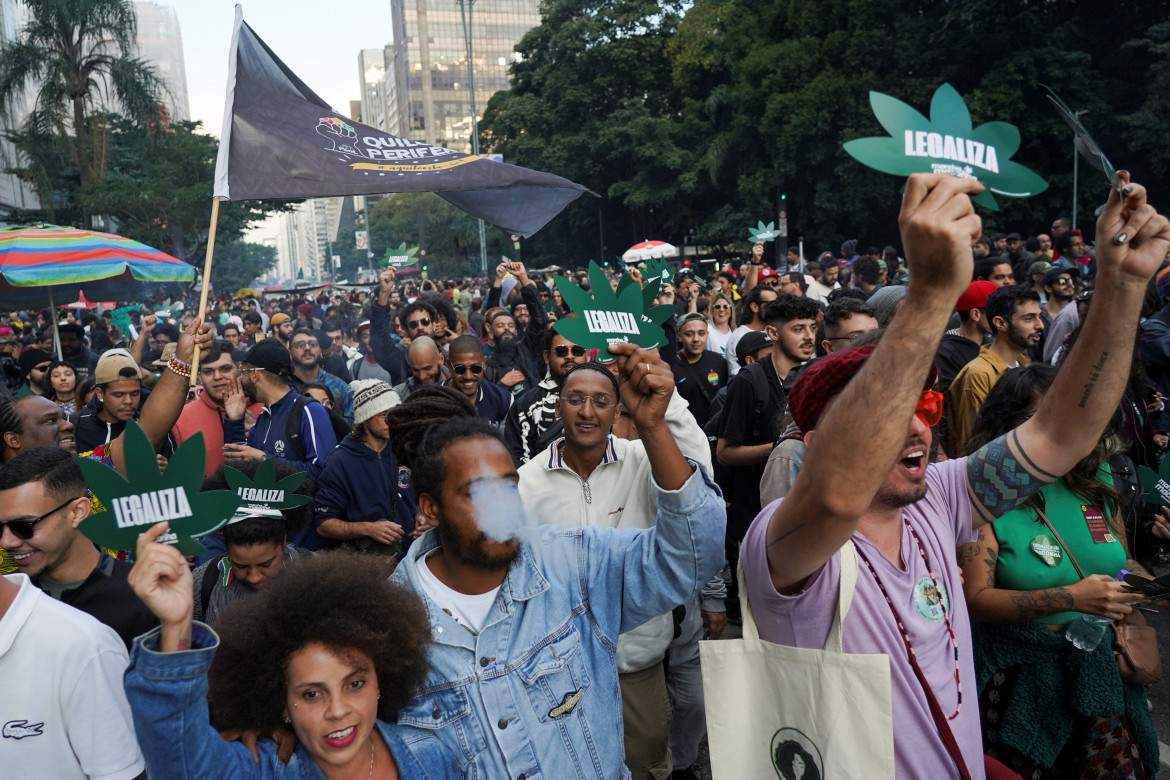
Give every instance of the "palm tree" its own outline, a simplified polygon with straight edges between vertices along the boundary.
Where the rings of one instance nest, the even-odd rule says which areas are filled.
[[[55,138],[62,143],[76,165],[82,189],[104,177],[110,112],[120,111],[138,127],[155,127],[165,115],[159,96],[166,90],[151,66],[136,56],[136,16],[131,4],[122,0],[24,0],[29,10],[29,20],[18,39],[0,49],[0,117],[13,118],[29,90],[35,90],[35,101],[17,137],[18,148],[32,146],[19,140]],[[36,175],[37,160],[30,159],[34,184],[43,184],[47,177]],[[38,157],[34,148],[21,148],[29,158]],[[38,192],[44,204],[47,192]]]

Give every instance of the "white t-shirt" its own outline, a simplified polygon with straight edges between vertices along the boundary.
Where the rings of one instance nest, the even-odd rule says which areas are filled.
[[[754,330],[746,325],[740,325],[731,333],[725,346],[724,357],[728,365],[729,374],[733,376],[737,374],[741,367],[735,352],[737,346],[741,338],[748,333]]]
[[[0,718],[0,776],[9,777],[14,768],[22,778],[129,780],[144,772],[145,763],[138,746],[122,681],[129,657],[118,634],[89,615],[52,599],[34,586],[25,574],[10,574],[4,578],[21,589],[0,622],[0,688],[3,692],[3,713]]]
[[[725,357],[727,345],[731,338],[733,332],[730,328],[726,333],[720,331],[712,325],[708,324],[708,339],[707,350],[714,352]]]
[[[478,634],[482,629],[499,590],[499,586],[483,594],[471,595],[460,593],[443,584],[434,574],[424,558],[417,567],[420,583],[425,594],[442,609],[461,625]],[[439,551],[435,549],[428,558]]]

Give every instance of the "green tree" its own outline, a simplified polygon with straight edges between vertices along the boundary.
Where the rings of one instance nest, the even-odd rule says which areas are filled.
[[[109,170],[104,178],[75,193],[76,200],[84,212],[109,216],[115,220],[118,233],[152,246],[201,268],[206,249],[218,142],[214,137],[201,132],[198,122],[180,122],[154,133],[143,133],[132,121],[114,115],[107,120],[111,130]],[[288,207],[286,203],[271,201],[240,201],[220,203],[216,235],[217,257],[222,248],[239,242],[250,225]]]
[[[792,241],[806,237],[806,256],[857,237],[863,245],[898,244],[896,217],[901,181],[861,166],[841,149],[853,138],[883,134],[868,104],[869,91],[886,92],[925,111],[938,84],[949,82],[965,97],[975,123],[1001,119],[1020,127],[1023,145],[1014,157],[1049,180],[1049,190],[1026,200],[1003,199],[1000,211],[983,213],[988,230],[1039,232],[1053,217],[1072,213],[1072,134],[1047,102],[1042,84],[1052,86],[1075,110],[1088,109],[1084,120],[1114,160],[1157,193],[1170,190],[1170,147],[1160,141],[1170,116],[1170,2],[1137,3],[1085,0],[1033,3],[999,0],[936,3],[922,0],[697,0],[685,5],[634,0],[546,0],[541,24],[520,41],[511,90],[492,97],[482,125],[486,146],[512,162],[564,175],[605,196],[602,202],[582,197],[532,240],[541,258],[574,261],[614,255],[635,241],[653,237],[681,243],[689,237],[720,252],[747,249],[747,225],[775,220],[784,194]],[[1103,179],[1082,164],[1078,208],[1082,228],[1091,228],[1091,211],[1103,196]]]
[[[211,279],[214,288],[220,295],[233,293],[238,289],[251,286],[253,282],[275,267],[277,260],[275,247],[241,241],[237,241],[222,247],[218,246],[212,268]]]
[[[459,277],[479,274],[478,222],[475,218],[433,193],[397,193],[381,197],[369,210],[371,241],[378,263],[384,257],[387,247],[395,247],[404,242],[409,246],[420,246],[427,254],[420,256],[419,268],[426,265],[431,276]],[[501,253],[508,254],[510,243],[505,247],[508,236],[490,225],[486,231],[488,258],[498,258]]]
[[[158,98],[164,89],[153,69],[136,55],[136,19],[133,6],[121,0],[25,0],[30,18],[17,40],[0,48],[0,111],[10,118],[28,90],[36,91],[35,102],[16,140],[22,153],[38,143],[38,137],[55,137],[63,143],[74,163],[81,189],[102,178],[106,168],[106,148],[109,134],[107,97],[114,99],[132,122],[145,129],[157,125],[165,112]],[[39,187],[48,179],[44,158],[31,157],[33,169],[30,179]]]

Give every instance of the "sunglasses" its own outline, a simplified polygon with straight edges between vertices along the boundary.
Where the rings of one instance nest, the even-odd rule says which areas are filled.
[[[22,540],[29,540],[33,537],[35,530],[35,525],[43,520],[68,506],[79,498],[84,498],[84,496],[77,496],[69,499],[57,507],[42,515],[30,520],[17,520],[0,523],[0,537],[2,537],[5,527],[9,530],[18,538]]]
[[[291,346],[296,349],[315,348],[319,347],[318,341],[314,340],[301,340],[292,343]]]
[[[553,354],[558,358],[565,358],[571,352],[574,357],[582,357],[586,354],[587,350],[583,347],[576,345],[559,345],[553,348]]]
[[[609,397],[579,396],[560,396],[560,399],[573,408],[579,408],[583,406],[586,401],[591,401],[596,411],[605,411],[613,407],[617,403]]]
[[[407,323],[407,327],[412,330],[431,325],[431,320],[428,318],[421,318],[423,319],[411,321]]]
[[[49,369],[50,363],[46,362],[46,363],[39,365],[33,367],[33,370],[44,372]]]
[[[1073,280],[1071,278],[1064,277],[1053,280],[1052,284],[1064,286],[1073,284]]]
[[[470,365],[456,364],[451,367],[455,374],[462,376],[469,371],[473,374],[478,375],[482,373],[484,368],[483,364],[477,363]]]
[[[932,427],[938,424],[941,420],[943,412],[943,406],[944,394],[933,390],[925,390],[921,395],[915,409],[915,414],[927,425]]]
[[[716,305],[711,308],[714,310],[730,310],[731,307],[728,305]]]

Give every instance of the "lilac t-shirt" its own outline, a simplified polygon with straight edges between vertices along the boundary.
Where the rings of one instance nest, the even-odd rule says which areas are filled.
[[[949,723],[974,780],[984,779],[982,742],[969,619],[956,559],[956,545],[975,540],[965,481],[965,458],[930,465],[927,470],[927,495],[902,511],[920,537],[936,579],[945,593],[947,612],[957,640],[964,699],[960,714]],[[845,653],[884,654],[890,656],[896,774],[901,779],[937,780],[960,776],[939,735],[925,696],[909,662],[906,648],[885,598],[864,561],[860,559],[855,596],[844,623],[843,648]],[[824,645],[835,613],[841,565],[839,551],[808,580],[803,591],[793,595],[779,594],[772,585],[766,553],[767,527],[780,499],[763,508],[746,535],[741,552],[746,587],[761,639],[782,645],[821,649]],[[941,611],[934,596],[930,575],[912,535],[903,526],[901,550],[908,569],[903,572],[858,531],[852,538],[877,571],[907,631],[920,664],[945,715],[954,713],[957,699],[954,656]]]

